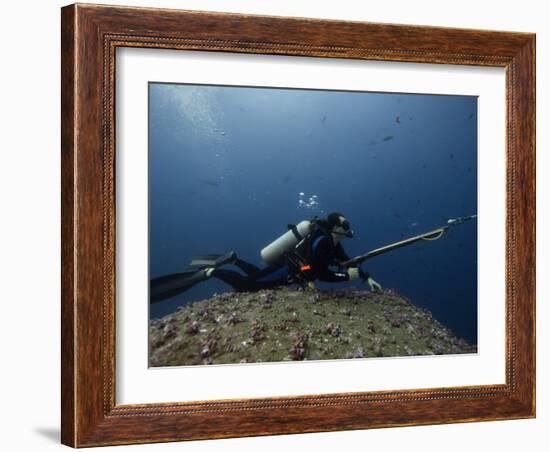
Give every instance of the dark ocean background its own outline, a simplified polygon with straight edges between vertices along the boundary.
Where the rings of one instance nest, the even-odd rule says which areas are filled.
[[[149,251],[150,278],[183,271],[193,255],[236,251],[241,258],[262,266],[259,250],[286,231],[287,225],[337,210],[349,219],[356,236],[342,243],[350,256],[444,225],[448,218],[477,214],[477,97],[457,96],[161,84],[149,84]],[[437,320],[471,343],[477,343],[477,221],[471,221],[451,229],[438,241],[423,242],[368,260],[363,267],[385,288],[392,288],[409,298],[415,305],[429,309]],[[150,317],[157,318],[174,311],[177,307],[231,289],[213,278],[174,298],[150,306]],[[337,284],[318,283],[318,287],[362,286],[360,282]]]

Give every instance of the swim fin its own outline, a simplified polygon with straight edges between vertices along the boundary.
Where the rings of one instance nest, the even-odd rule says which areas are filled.
[[[237,260],[236,252],[232,251],[222,255],[203,255],[194,257],[185,271],[180,273],[166,275],[161,277],[155,278],[150,281],[150,303],[156,303],[175,296],[186,291],[198,283],[209,279],[204,269],[211,268],[215,268]]]
[[[193,257],[187,269],[188,270],[211,267],[217,268],[218,267],[234,261],[237,259],[237,255],[233,250],[223,255],[215,254],[217,255],[202,255]]]
[[[156,303],[175,296],[184,292],[198,283],[208,279],[204,269],[195,269],[151,279],[150,284],[150,303]]]

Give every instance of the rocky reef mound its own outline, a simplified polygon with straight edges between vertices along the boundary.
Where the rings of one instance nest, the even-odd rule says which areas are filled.
[[[429,311],[415,306],[391,289],[376,293],[354,289],[304,291],[282,288],[251,293],[228,292],[181,307],[175,312],[160,319],[151,320],[149,330],[149,362],[151,367],[185,365],[266,362],[294,360],[312,360],[475,353],[478,348],[455,336],[450,330],[434,319]]]

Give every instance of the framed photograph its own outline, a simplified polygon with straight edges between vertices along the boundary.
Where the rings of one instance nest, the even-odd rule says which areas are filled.
[[[535,38],[533,34],[76,4],[62,8],[62,443],[80,447],[535,417]]]

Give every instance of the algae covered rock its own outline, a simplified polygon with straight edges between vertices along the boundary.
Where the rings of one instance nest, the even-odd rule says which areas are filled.
[[[229,292],[187,305],[160,319],[151,320],[149,328],[149,363],[151,367],[169,366],[313,360],[476,353],[477,347],[455,336],[451,331],[434,319],[429,311],[415,306],[402,296],[391,290],[375,293],[355,289],[306,291],[283,288],[250,293]]]

